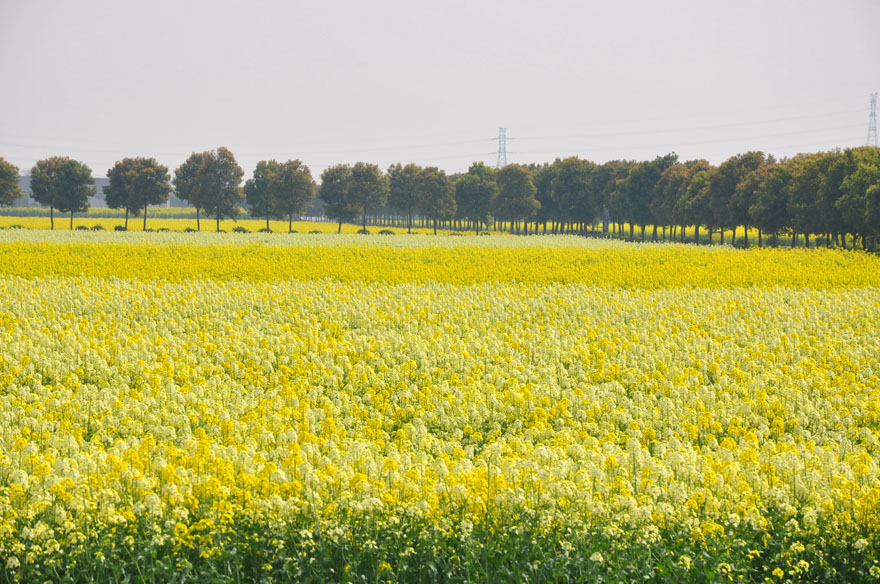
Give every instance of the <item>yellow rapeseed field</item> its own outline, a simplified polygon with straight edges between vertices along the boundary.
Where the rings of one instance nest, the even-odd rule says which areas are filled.
[[[493,538],[510,542],[526,533],[533,551],[552,545],[558,561],[543,560],[535,573],[554,580],[550,567],[626,579],[626,557],[638,558],[658,581],[729,579],[763,581],[871,578],[877,563],[880,511],[880,262],[874,255],[826,250],[732,250],[673,245],[625,245],[566,238],[359,238],[354,236],[268,241],[257,236],[184,234],[81,234],[40,241],[31,234],[4,232],[0,239],[0,566],[9,582],[77,572],[113,579],[110,565],[149,570],[158,581],[172,573],[209,574],[227,561],[243,567],[253,560],[260,577],[300,580],[325,561],[329,580],[406,580],[407,566],[432,560],[454,575],[460,566],[498,575],[507,560],[490,560]]]

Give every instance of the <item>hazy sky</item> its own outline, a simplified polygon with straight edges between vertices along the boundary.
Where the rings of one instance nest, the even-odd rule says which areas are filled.
[[[125,156],[154,156],[174,171],[191,152],[229,146],[248,175],[260,159],[302,159],[317,177],[326,166],[342,162],[414,162],[461,172],[475,159],[495,164],[498,127],[508,128],[508,162],[540,162],[574,154],[599,162],[615,158],[646,159],[675,150],[683,159],[706,158],[715,164],[735,153],[757,148],[781,156],[866,143],[870,92],[880,91],[880,4],[879,0],[583,1],[436,1],[402,0],[285,2],[34,0],[0,0],[0,155],[26,171],[39,159],[62,154],[87,162],[97,177]]]

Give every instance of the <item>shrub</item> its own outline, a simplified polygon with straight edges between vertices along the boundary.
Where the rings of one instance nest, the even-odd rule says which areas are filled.
[[[188,233],[192,233],[197,231],[197,230],[190,227],[188,227],[184,229],[183,232]]]
[[[461,237],[464,234],[456,232],[453,232],[448,235],[453,236]]]
[[[159,232],[168,232],[172,231],[170,229],[166,227],[162,227],[157,230]]]
[[[482,236],[487,236],[491,235],[491,232],[487,231],[484,231],[479,234]]]
[[[363,228],[357,231],[357,234],[368,235],[370,234],[370,231],[367,229]]]
[[[312,234],[318,234],[323,233],[319,230],[313,230],[308,233]]]
[[[23,226],[19,224],[13,224],[8,227],[8,229],[24,229],[24,226]]]
[[[269,228],[262,228],[257,231],[260,233],[272,233],[272,230]]]
[[[126,227],[121,225],[118,225],[114,227],[115,232],[116,231],[127,231],[127,229]]]
[[[91,227],[92,232],[93,231],[103,231],[106,229],[100,224],[96,224]]]
[[[378,232],[379,235],[395,235],[395,232],[391,231],[393,230],[385,229],[383,229]]]
[[[242,226],[236,226],[232,228],[232,232],[235,233],[250,233],[250,231],[246,228]]]
[[[298,230],[294,229],[290,229],[288,233],[299,233]]]

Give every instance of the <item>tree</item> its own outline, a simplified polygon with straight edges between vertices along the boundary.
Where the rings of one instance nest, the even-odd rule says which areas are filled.
[[[596,167],[595,163],[575,157],[569,157],[554,164],[555,172],[551,182],[551,196],[558,207],[562,219],[578,224],[592,223],[599,216],[601,209],[597,197],[592,196],[590,192],[590,175]]]
[[[366,214],[369,209],[382,206],[387,200],[389,192],[388,179],[377,165],[363,162],[358,162],[352,167],[346,192],[346,197],[350,208],[354,210],[363,217],[363,229],[366,230]]]
[[[480,224],[487,222],[490,208],[490,202],[497,193],[496,172],[493,168],[487,166],[482,162],[474,162],[469,168],[467,173],[461,176],[455,184],[455,201],[460,212],[472,222],[476,233],[479,229]]]
[[[126,230],[128,223],[129,213],[138,213],[142,208],[144,213],[143,229],[146,229],[147,209],[149,205],[156,205],[166,203],[170,195],[171,188],[169,178],[168,168],[160,164],[153,158],[142,158],[126,158],[116,163],[108,172],[109,183],[103,187],[106,205],[111,208],[125,208],[126,213],[125,222]]]
[[[874,184],[870,186],[866,192],[866,211],[865,216],[866,232],[873,241],[880,239],[880,180]]]
[[[880,149],[869,147],[849,149],[844,153],[848,160],[847,165],[848,172],[841,183],[842,196],[837,200],[836,205],[851,233],[861,235],[863,248],[868,249],[868,242],[866,236],[870,237],[866,213],[868,203],[867,194],[872,185],[880,181]]]
[[[553,233],[558,232],[558,223],[563,219],[561,211],[558,205],[552,195],[552,185],[560,159],[556,159],[553,164],[545,164],[538,166],[530,167],[533,183],[536,189],[535,198],[539,202],[540,207],[535,216],[536,223],[543,223],[543,232],[547,234],[547,222],[553,222],[552,229]]]
[[[12,205],[16,199],[22,196],[22,192],[19,183],[19,175],[18,168],[1,157],[0,158],[0,207]]]
[[[651,211],[658,222],[663,225],[680,225],[684,231],[683,213],[679,203],[686,193],[693,174],[691,168],[682,163],[675,163],[664,170],[655,186],[655,194],[651,204]]]
[[[791,179],[791,172],[786,164],[774,164],[761,167],[756,171],[761,173],[761,179],[755,193],[755,201],[749,211],[753,224],[763,231],[772,235],[772,245],[776,247],[778,234],[785,228],[791,226],[791,219],[788,213],[788,186]]]
[[[227,217],[236,217],[240,210],[240,204],[245,200],[240,185],[244,173],[235,160],[233,155],[226,147],[221,147],[216,150],[193,154],[175,172],[174,185],[179,197],[189,202],[197,209],[197,228],[200,229],[199,212],[203,209],[208,215],[216,217],[217,232],[220,232],[220,220]]]
[[[208,192],[211,186],[208,176],[211,152],[194,153],[179,167],[175,171],[175,175],[172,182],[178,198],[188,202],[196,209],[197,228],[200,232],[200,213],[207,205]]]
[[[246,202],[250,208],[250,215],[255,216],[266,217],[266,232],[271,231],[270,226],[270,217],[278,217],[273,208],[269,187],[270,175],[278,170],[279,166],[278,162],[274,160],[267,161],[263,160],[258,162],[252,177],[246,181],[243,188],[246,198]]]
[[[421,170],[416,178],[415,185],[418,196],[418,207],[419,213],[433,220],[434,234],[437,234],[437,221],[453,218],[457,208],[454,196],[455,192],[455,187],[445,172],[435,167],[428,167]]]
[[[700,243],[699,229],[701,225],[711,224],[713,215],[709,195],[709,185],[714,168],[705,160],[699,160],[692,163],[686,163],[691,174],[691,179],[678,203],[679,213],[684,225],[691,224],[695,225],[694,243]]]
[[[731,243],[735,244],[737,226],[741,225],[745,227],[747,239],[748,226],[750,222],[749,209],[754,200],[751,198],[752,192],[746,189],[737,192],[737,187],[746,175],[765,164],[771,164],[775,161],[772,156],[765,156],[763,152],[757,151],[752,151],[733,156],[721,163],[713,175],[710,185],[710,197],[714,210],[715,222],[721,229],[721,243],[724,244],[724,229],[729,228],[733,230]]]
[[[308,167],[297,159],[280,164],[277,168],[269,174],[269,191],[272,209],[279,215],[287,215],[289,220],[289,232],[292,232],[292,221],[293,215],[302,215],[308,203],[314,198],[315,184]]]
[[[525,167],[515,164],[511,164],[497,171],[496,180],[498,187],[498,192],[489,204],[492,214],[503,221],[511,221],[511,233],[516,225],[518,233],[518,220],[530,218],[541,206],[535,198],[536,189],[532,181],[530,173]]]
[[[810,234],[828,233],[826,223],[828,210],[823,206],[822,189],[822,182],[835,158],[835,154],[822,152],[814,154],[796,156],[789,163],[792,174],[792,178],[789,186],[788,209],[792,219],[794,229],[804,234],[806,245],[809,246],[809,238]]]
[[[632,171],[626,181],[624,192],[625,201],[630,221],[630,238],[633,238],[633,223],[641,226],[642,241],[645,239],[645,226],[650,223],[654,223],[653,239],[656,239],[656,230],[657,226],[650,207],[651,200],[654,194],[655,186],[664,170],[676,162],[678,158],[676,154],[672,153],[663,156],[658,156],[653,160],[640,163]]]
[[[341,233],[341,226],[344,221],[351,221],[357,217],[359,211],[351,205],[348,198],[348,191],[351,180],[352,168],[346,164],[340,164],[326,168],[321,176],[321,184],[319,188],[319,196],[325,204],[325,213],[329,218],[338,219],[339,225],[338,233]]]
[[[389,184],[389,190],[388,203],[392,208],[408,217],[408,233],[411,233],[413,215],[418,205],[418,194],[416,190],[416,181],[420,171],[420,167],[412,163],[405,165],[397,164],[390,165],[388,170]]]
[[[637,164],[633,161],[613,160],[605,163],[596,168],[591,174],[590,181],[590,190],[597,199],[600,206],[608,211],[614,219],[615,224],[620,224],[625,218],[625,203],[623,195],[623,191],[627,178]]]
[[[70,228],[73,229],[73,213],[87,211],[89,204],[88,199],[95,194],[94,180],[89,167],[83,163],[73,160],[68,157],[52,157],[48,159],[38,161],[31,171],[31,189],[34,200],[41,204],[50,208],[50,225],[54,230],[54,210],[57,209],[64,213],[70,212]]]

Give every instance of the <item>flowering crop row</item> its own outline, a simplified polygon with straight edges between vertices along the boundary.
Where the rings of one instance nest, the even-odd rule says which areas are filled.
[[[182,281],[201,278],[267,281],[291,278],[304,281],[328,278],[348,282],[441,282],[462,285],[490,282],[516,282],[542,284],[577,283],[601,286],[650,289],[692,287],[790,286],[817,289],[845,287],[880,287],[880,259],[873,255],[826,249],[800,250],[709,248],[678,244],[636,245],[572,237],[555,237],[539,240],[510,237],[472,238],[385,237],[295,235],[282,237],[265,234],[136,234],[56,232],[46,242],[32,233],[5,232],[0,235],[0,265],[4,274],[31,278],[45,275],[134,278]]]

